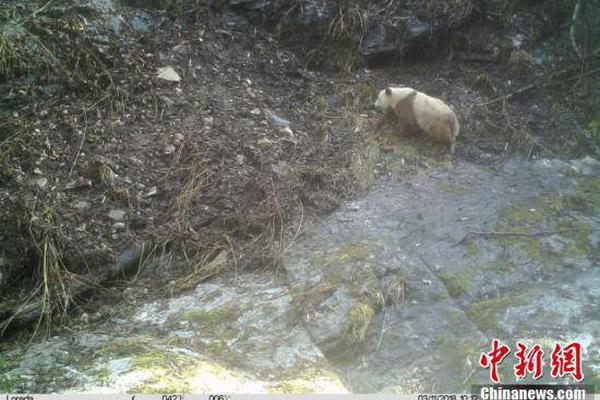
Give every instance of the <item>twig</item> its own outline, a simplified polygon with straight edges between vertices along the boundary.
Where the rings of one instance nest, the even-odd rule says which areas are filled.
[[[48,2],[38,9],[32,13],[32,17],[36,17],[37,14],[45,10],[53,1],[54,0],[49,0]]]
[[[509,99],[537,87],[542,88],[547,86],[553,83],[553,79],[557,77],[561,76],[567,73],[572,68],[570,67],[557,72],[554,77],[550,77],[550,79],[544,82],[540,81],[532,83],[516,90],[516,91],[509,93],[486,102],[475,105],[475,106],[480,107],[486,106],[505,100]],[[580,78],[594,74],[600,72],[600,68],[596,68],[586,73],[565,79],[559,82],[564,82],[571,79]]]
[[[575,52],[579,59],[583,59],[580,51],[577,45],[575,35],[576,37],[576,24],[581,6],[581,0],[578,0],[574,7],[570,29],[570,36],[571,44]]]
[[[383,319],[381,327],[379,334],[378,341],[376,345],[375,351],[378,351],[380,347],[383,337],[384,333],[386,329],[386,308],[384,304],[383,311]]]
[[[475,231],[471,230],[467,233],[481,236],[522,236],[531,237],[540,236],[544,236],[562,233],[574,230],[574,228],[569,229],[565,229],[550,231],[526,232],[520,232],[498,231]]]

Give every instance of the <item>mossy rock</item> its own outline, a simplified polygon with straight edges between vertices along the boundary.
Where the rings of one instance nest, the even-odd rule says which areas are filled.
[[[358,242],[360,243],[351,243],[342,245],[338,247],[331,253],[317,254],[310,257],[309,261],[311,265],[326,268],[337,266],[351,262],[359,263],[363,263],[371,259],[374,253],[380,250],[380,246],[374,244]]]
[[[507,333],[500,324],[500,320],[505,312],[512,307],[516,307],[526,302],[525,295],[518,295],[514,296],[506,295],[507,296],[483,300],[469,305],[466,309],[467,315],[470,319],[480,330],[489,335],[507,335]]]
[[[440,272],[437,276],[444,284],[450,296],[455,298],[464,295],[467,291],[469,287],[472,277],[468,274],[464,273],[458,274],[454,274],[447,272]]]
[[[358,303],[351,308],[348,313],[347,318],[346,328],[344,333],[346,342],[355,344],[364,342],[365,339],[372,320],[375,315],[375,310],[370,305],[363,303]]]
[[[204,309],[193,310],[186,312],[177,319],[187,320],[195,326],[201,327],[208,330],[214,331],[225,326],[227,326],[236,321],[240,316],[242,312],[239,306],[235,305],[231,306],[224,306],[208,310]]]
[[[542,195],[523,204],[508,208],[502,212],[502,218],[496,229],[500,231],[521,234],[519,235],[506,235],[498,239],[505,246],[518,246],[535,262],[546,263],[549,259],[558,263],[566,258],[573,257],[585,256],[591,247],[589,239],[591,229],[585,221],[572,215],[574,211],[578,211],[588,207],[587,202],[584,206],[572,196],[548,195]],[[560,235],[572,243],[567,245],[559,254],[548,254],[542,247],[541,239],[553,234]],[[572,206],[574,201],[578,204],[575,210]],[[576,199],[581,199],[581,195],[577,195]]]
[[[300,379],[295,379],[291,380],[284,380],[273,384],[269,386],[268,391],[270,393],[302,394],[310,394],[314,392],[314,385],[310,382]]]

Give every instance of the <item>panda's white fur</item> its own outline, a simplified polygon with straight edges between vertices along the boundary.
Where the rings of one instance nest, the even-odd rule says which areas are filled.
[[[403,128],[418,128],[424,131],[431,138],[446,145],[450,153],[454,153],[456,138],[458,136],[460,127],[457,116],[449,106],[440,99],[432,97],[408,87],[388,87],[380,92],[375,103],[375,107],[384,111],[387,118],[391,113],[395,115]]]

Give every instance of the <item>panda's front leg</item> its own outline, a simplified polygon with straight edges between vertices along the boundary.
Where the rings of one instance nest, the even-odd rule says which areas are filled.
[[[383,125],[392,121],[396,118],[395,114],[393,110],[387,110],[382,116],[378,118],[375,124],[376,129],[380,129]]]

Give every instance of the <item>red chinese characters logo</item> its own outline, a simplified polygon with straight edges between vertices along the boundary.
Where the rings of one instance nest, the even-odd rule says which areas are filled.
[[[581,344],[577,343],[571,343],[563,348],[558,342],[556,344],[551,356],[552,362],[551,376],[555,378],[558,377],[562,377],[566,374],[571,374],[576,381],[581,381],[583,378],[581,356],[582,349],[581,348]]]
[[[563,347],[557,342],[551,355],[551,376],[554,378],[560,378],[569,374],[577,381],[581,381],[584,376],[582,370],[582,348],[580,343],[570,343]],[[529,372],[534,380],[540,379],[543,375],[544,363],[544,352],[540,345],[536,344],[529,348],[524,344],[518,341],[515,355],[517,362],[514,366],[514,374],[516,378],[521,379],[525,378]],[[482,352],[479,360],[480,367],[489,368],[490,372],[490,379],[495,383],[499,383],[500,379],[498,371],[501,363],[511,352],[510,347],[502,343],[497,339],[492,340],[492,350],[489,352]]]
[[[515,375],[518,378],[525,378],[527,373],[528,372],[533,373],[532,378],[535,380],[539,379],[543,373],[543,358],[544,352],[538,344],[534,345],[528,352],[526,345],[520,342],[517,343],[518,350],[515,354],[519,361],[514,367]]]
[[[500,347],[498,339],[494,339],[492,345],[492,350],[488,353],[482,353],[479,361],[480,365],[485,368],[490,368],[490,377],[493,382],[499,383],[498,368],[499,365],[505,357],[509,354],[511,350],[508,346],[503,344]]]

